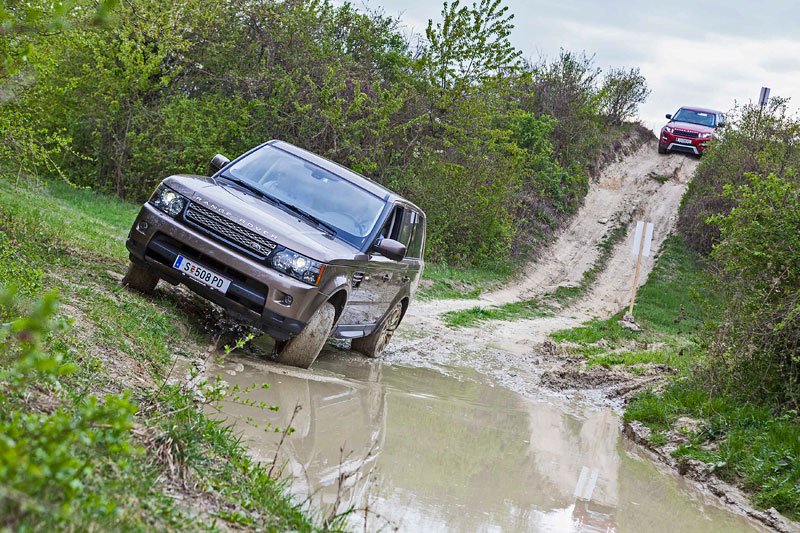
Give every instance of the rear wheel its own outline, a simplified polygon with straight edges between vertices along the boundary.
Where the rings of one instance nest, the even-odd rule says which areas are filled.
[[[276,350],[277,354],[276,361],[282,364],[303,368],[309,368],[316,359],[329,335],[335,318],[335,307],[327,301],[315,312],[303,330],[297,335],[288,341],[284,342],[276,342]]]
[[[667,148],[664,147],[660,145],[658,147],[658,153],[664,155],[662,154],[667,154],[668,152]]]
[[[398,302],[392,309],[385,318],[370,335],[352,340],[352,349],[361,353],[368,357],[374,358],[379,357],[390,341],[395,331],[401,322],[403,315],[402,303]]]
[[[127,271],[122,280],[122,285],[130,288],[145,294],[151,294],[154,290],[159,280],[159,277],[138,264],[130,263]]]

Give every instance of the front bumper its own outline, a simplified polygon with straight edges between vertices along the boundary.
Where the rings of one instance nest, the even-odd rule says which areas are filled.
[[[662,131],[659,141],[661,147],[671,151],[677,151],[699,155],[708,147],[709,138],[690,138],[677,135]]]
[[[163,279],[173,284],[183,283],[194,292],[227,309],[238,318],[257,326],[268,334],[280,340],[287,340],[302,331],[313,312],[328,298],[318,287],[308,285],[276,271],[253,258],[246,257],[196,229],[190,227],[145,204],[137,217],[126,243],[132,261],[152,269]],[[199,263],[232,280],[225,294],[207,287],[172,268],[178,254]],[[292,303],[288,306],[282,303],[286,295],[292,296]]]

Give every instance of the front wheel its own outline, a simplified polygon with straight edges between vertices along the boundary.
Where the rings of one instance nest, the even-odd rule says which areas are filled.
[[[658,153],[663,155],[668,153],[668,149],[660,145],[658,147]]]
[[[370,335],[352,340],[352,349],[359,352],[368,357],[374,358],[379,357],[390,341],[395,331],[401,322],[403,315],[402,303],[398,302],[392,309],[385,318]]]
[[[122,285],[130,288],[145,294],[152,294],[159,280],[159,277],[141,266],[132,262],[129,266],[125,275],[122,280]]]
[[[276,343],[277,356],[276,361],[282,364],[303,368],[309,368],[316,359],[323,347],[331,331],[335,316],[335,307],[327,301],[315,312],[303,330],[297,335],[285,343]]]

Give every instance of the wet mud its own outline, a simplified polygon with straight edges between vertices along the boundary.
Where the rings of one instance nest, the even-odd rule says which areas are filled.
[[[715,499],[680,478],[660,471],[622,436],[620,417],[611,409],[530,399],[502,386],[478,372],[463,368],[421,368],[371,360],[328,346],[311,370],[292,369],[252,356],[235,356],[211,370],[232,386],[252,389],[244,400],[225,404],[222,411],[235,426],[254,455],[268,465],[275,461],[296,497],[321,519],[350,511],[346,519],[353,528],[423,531],[750,531],[756,523],[719,507]],[[284,428],[291,422],[294,431],[281,442]],[[253,405],[261,403],[280,406],[277,412]]]

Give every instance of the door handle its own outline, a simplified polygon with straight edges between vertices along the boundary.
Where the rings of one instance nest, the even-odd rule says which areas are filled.
[[[383,275],[381,279],[383,280],[381,281],[388,282],[391,278],[391,274],[387,273]]]

